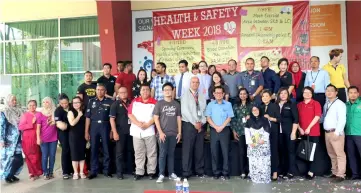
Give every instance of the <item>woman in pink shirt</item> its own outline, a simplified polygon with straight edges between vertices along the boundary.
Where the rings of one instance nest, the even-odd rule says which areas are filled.
[[[23,151],[25,155],[25,160],[28,168],[29,174],[29,178],[33,181],[39,178],[39,176],[43,174],[41,163],[41,152],[40,148],[37,144],[37,139],[36,130],[37,126],[36,121],[36,116],[41,113],[36,111],[37,103],[35,100],[30,100],[28,103],[28,112],[27,112],[21,117],[19,125],[19,130],[22,131],[22,143]]]
[[[50,97],[46,97],[42,100],[42,104],[43,110],[36,116],[37,128],[37,144],[40,145],[42,153],[42,164],[44,179],[47,180],[54,178],[53,172],[54,168],[55,158],[57,146],[57,132],[54,117],[55,106],[53,101]]]

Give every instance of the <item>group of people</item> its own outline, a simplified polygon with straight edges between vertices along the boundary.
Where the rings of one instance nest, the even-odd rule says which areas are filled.
[[[118,73],[116,77],[110,74],[112,65],[108,63],[103,64],[103,74],[94,85],[91,71],[85,72],[85,81],[78,89],[77,96],[71,100],[64,94],[60,94],[58,108],[49,96],[43,99],[41,112],[36,111],[37,102],[33,100],[28,101],[28,110],[25,114],[17,104],[15,96],[10,95],[0,119],[1,127],[1,177],[10,183],[18,181],[17,174],[21,171],[23,150],[31,179],[36,180],[42,174],[46,180],[54,177],[53,172],[57,142],[60,142],[62,149],[61,160],[64,179],[96,178],[99,171],[99,147],[102,151],[102,173],[107,177],[111,178],[109,145],[111,139],[115,141],[116,155],[116,175],[118,179],[124,179],[125,162],[135,163],[134,180],[140,180],[147,173],[150,179],[157,179],[157,183],[164,182],[167,168],[168,176],[171,180],[178,178],[174,170],[174,157],[176,145],[182,141],[182,178],[190,178],[193,174],[204,179],[204,147],[205,133],[209,131],[213,175],[215,179],[229,179],[229,149],[231,138],[238,142],[241,176],[244,179],[248,177],[255,183],[266,183],[280,179],[291,179],[297,173],[296,158],[296,139],[300,137],[318,144],[324,131],[327,150],[332,163],[332,173],[328,176],[334,178],[334,183],[345,180],[346,164],[345,141],[353,179],[361,178],[358,158],[361,159],[361,106],[358,88],[350,85],[346,75],[345,67],[340,63],[343,49],[330,50],[330,62],[321,69],[319,58],[313,55],[310,60],[312,70],[303,73],[298,62],[290,62],[285,57],[278,61],[279,73],[269,68],[270,59],[265,56],[261,58],[261,71],[254,70],[255,62],[253,58],[248,58],[245,63],[246,71],[237,72],[237,62],[233,60],[228,61],[228,72],[221,74],[214,65],[208,66],[204,60],[197,64],[198,72],[189,72],[187,60],[179,61],[179,73],[173,77],[166,73],[166,64],[161,62],[157,63],[149,81],[145,70],[139,70],[137,76],[133,72],[131,61],[118,62]],[[307,179],[314,179],[315,161],[308,161]],[[87,171],[86,164],[89,168],[90,174],[86,175]],[[129,151],[133,152],[131,157],[127,156]],[[159,169],[158,177],[156,169],[158,164]],[[217,167],[223,159],[221,168]],[[349,99],[347,103],[346,88]],[[90,163],[84,164],[88,158]]]

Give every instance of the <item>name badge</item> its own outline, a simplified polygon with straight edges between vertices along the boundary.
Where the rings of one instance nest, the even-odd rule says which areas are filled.
[[[201,117],[202,115],[200,110],[197,110],[197,116]]]
[[[251,80],[251,86],[255,86],[255,80]]]
[[[203,94],[206,94],[206,89],[203,89]]]
[[[315,83],[311,83],[313,84],[311,86],[314,91],[315,89]]]
[[[128,125],[131,124],[130,119],[128,119]]]
[[[246,118],[244,116],[242,119],[243,124],[244,123],[246,123]]]

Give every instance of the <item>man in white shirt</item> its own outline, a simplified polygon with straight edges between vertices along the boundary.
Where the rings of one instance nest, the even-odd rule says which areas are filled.
[[[175,76],[174,78],[176,86],[175,95],[176,96],[175,98],[179,101],[184,92],[186,92],[189,90],[190,82],[191,77],[194,76],[192,73],[188,72],[188,63],[186,60],[183,60],[179,61],[179,71],[180,73],[176,75]]]
[[[332,175],[329,176],[335,179],[331,182],[341,182],[345,179],[346,165],[346,155],[344,151],[344,146],[345,140],[344,129],[346,122],[346,104],[336,97],[338,93],[337,88],[331,84],[326,87],[326,93],[327,101],[324,107],[323,116],[323,124],[325,132],[325,138],[327,151],[332,163]]]

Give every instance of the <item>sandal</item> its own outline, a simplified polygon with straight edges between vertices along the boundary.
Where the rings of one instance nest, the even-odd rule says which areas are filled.
[[[80,173],[80,178],[82,179],[86,179],[87,177],[84,173]]]
[[[73,176],[73,180],[78,180],[79,178],[79,174],[78,173],[74,173]]]

